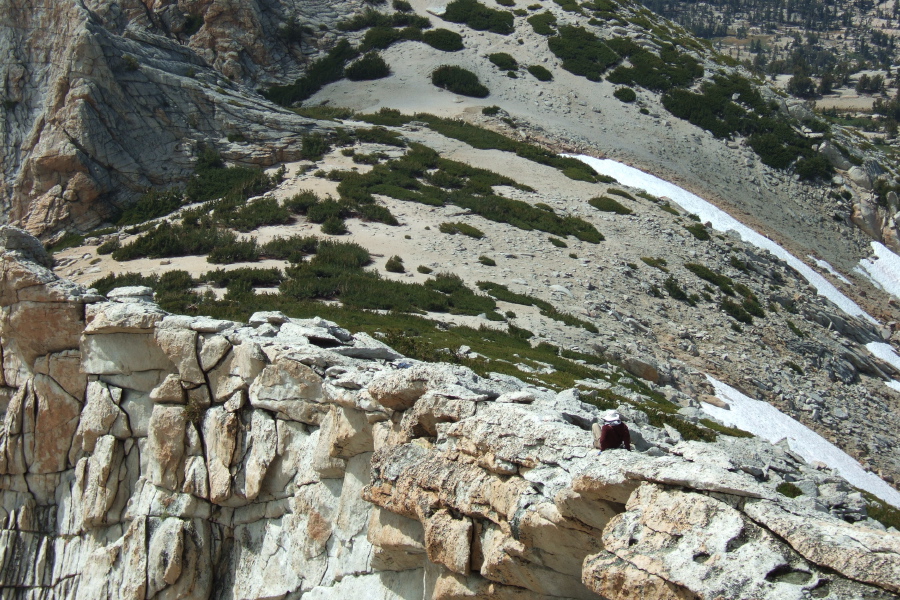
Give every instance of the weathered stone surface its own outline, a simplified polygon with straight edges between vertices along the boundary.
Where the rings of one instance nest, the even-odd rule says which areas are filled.
[[[185,453],[185,432],[187,420],[182,406],[158,405],[154,406],[150,420],[147,450],[148,456],[148,479],[156,485],[169,489],[178,489],[179,483],[180,464]]]
[[[128,333],[152,333],[154,327],[168,314],[155,305],[147,303],[129,302],[130,303],[108,302],[88,305],[86,309],[86,318],[87,326],[83,332],[89,334]]]
[[[857,526],[821,515],[789,510],[770,501],[749,502],[744,509],[748,516],[780,537],[806,559],[818,565],[832,569],[851,579],[868,583],[896,592],[900,590],[900,535],[896,532],[884,532]]]
[[[168,598],[374,598],[387,600],[437,598],[553,599],[712,598],[890,598],[897,590],[898,535],[835,519],[826,510],[850,520],[864,519],[864,501],[837,476],[804,463],[785,448],[762,441],[724,436],[714,443],[681,441],[676,429],[652,427],[648,415],[628,405],[618,408],[632,427],[638,452],[593,450],[590,427],[601,413],[575,389],[556,393],[495,373],[489,380],[459,366],[422,364],[406,369],[308,344],[292,347],[219,322],[167,315],[162,321],[138,322],[132,330],[70,336],[70,347],[39,355],[28,365],[3,333],[3,420],[0,437],[0,586],[27,597]],[[32,269],[9,264],[37,282],[30,297],[81,307],[87,300]],[[329,321],[313,319],[288,322],[322,344],[353,345],[352,336]],[[805,495],[792,501],[774,491],[779,482],[792,479]],[[678,416],[697,418],[690,406]]]
[[[455,519],[447,509],[441,509],[425,521],[424,529],[425,539],[425,547],[429,560],[435,563],[442,564],[450,570],[461,575],[468,575],[470,570],[470,551],[472,543],[473,525],[469,518]]]
[[[297,361],[286,358],[281,358],[273,364],[263,369],[250,388],[249,395],[251,406],[276,412],[282,417],[302,422],[318,424],[328,407],[322,407],[317,401],[321,395],[321,378],[307,366]]]

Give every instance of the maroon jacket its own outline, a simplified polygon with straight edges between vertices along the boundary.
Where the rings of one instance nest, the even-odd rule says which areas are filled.
[[[599,442],[599,449],[602,451],[610,449],[623,448],[627,450],[631,450],[630,435],[628,428],[624,423],[620,422],[614,425],[606,424],[602,426]]]

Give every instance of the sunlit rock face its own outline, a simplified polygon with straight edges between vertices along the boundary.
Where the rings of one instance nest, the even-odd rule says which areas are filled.
[[[802,598],[895,597],[900,579],[900,534],[839,520],[806,501],[789,499],[773,490],[780,474],[816,471],[791,452],[758,439],[722,438],[714,444],[675,441],[647,423],[638,410],[625,411],[640,445],[633,451],[594,451],[589,425],[600,413],[571,390],[556,393],[506,376],[482,377],[461,366],[410,362],[374,338],[350,332],[322,319],[295,320],[276,313],[255,314],[250,324],[167,314],[154,305],[147,288],[119,288],[104,298],[53,275],[41,244],[20,230],[2,228],[5,246],[0,257],[4,418],[0,436],[0,508],[3,526],[2,585],[32,598],[262,598],[283,597],[348,598]]]

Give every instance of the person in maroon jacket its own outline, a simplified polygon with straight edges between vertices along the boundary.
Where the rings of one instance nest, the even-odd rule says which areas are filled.
[[[618,412],[611,410],[604,414],[602,428],[598,423],[593,425],[592,430],[594,437],[594,447],[602,451],[612,449],[623,448],[630,451],[631,449],[630,434],[627,426],[622,422],[621,417]]]

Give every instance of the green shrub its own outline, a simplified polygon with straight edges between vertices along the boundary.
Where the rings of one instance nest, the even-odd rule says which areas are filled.
[[[514,31],[514,16],[510,12],[491,9],[474,0],[454,0],[447,5],[442,18],[447,21],[457,23],[463,23],[473,29],[480,31],[489,31],[507,36]]]
[[[277,287],[284,279],[284,275],[279,268],[258,268],[242,267],[235,269],[228,270],[220,269],[208,272],[200,278],[219,288],[226,287],[232,287],[235,283],[240,282],[246,283],[250,287]]]
[[[675,277],[671,275],[664,280],[663,287],[673,299],[690,303],[688,295],[684,289],[681,286]]]
[[[630,86],[636,85],[659,92],[664,92],[675,87],[688,87],[698,78],[703,76],[703,67],[690,55],[678,52],[673,46],[664,46],[657,55],[641,47],[631,39],[619,37],[608,40],[607,44],[619,55],[628,58],[630,66],[619,66],[611,72],[607,78],[612,83]]]
[[[557,18],[550,12],[542,12],[528,17],[527,22],[531,25],[535,32],[541,35],[548,36],[554,35],[556,32],[556,28]]]
[[[633,89],[626,87],[620,87],[615,90],[613,94],[616,98],[625,103],[629,103],[634,102],[637,98],[637,96]]]
[[[284,260],[295,263],[304,260],[304,257],[315,253],[318,245],[318,238],[311,236],[295,236],[284,238],[279,236],[260,246],[260,257],[280,260]]]
[[[455,52],[464,49],[463,39],[461,35],[448,29],[440,28],[423,32],[422,39],[423,42],[436,49],[447,52]]]
[[[789,361],[788,360],[785,364],[785,365],[797,374],[802,376],[804,375],[804,371],[800,366],[793,362]]]
[[[777,112],[776,108],[765,102],[752,82],[734,73],[729,76],[717,75],[709,82],[703,84],[699,93],[676,88],[667,91],[662,97],[662,102],[666,109],[675,116],[709,131],[719,138],[728,138],[735,134],[746,135],[748,144],[766,165],[778,169],[789,168],[796,160],[805,161],[800,169],[805,176],[818,177],[823,175],[828,167],[819,160],[813,160],[818,155],[812,150],[813,142],[795,130],[788,119]],[[736,96],[737,102],[731,99]]]
[[[417,114],[416,118],[427,123],[429,127],[442,135],[462,141],[478,149],[496,149],[512,152],[523,158],[542,164],[556,168],[572,179],[593,182],[615,183],[613,178],[599,175],[590,166],[575,158],[565,157],[531,144],[510,138],[498,133],[460,121],[445,119],[425,114]]]
[[[360,128],[355,130],[354,134],[359,142],[388,145],[403,148],[407,145],[401,134],[397,132],[385,129],[384,127],[375,127],[371,128]]]
[[[264,96],[271,101],[286,106],[305,100],[313,95],[326,85],[342,79],[344,72],[344,65],[357,56],[359,52],[345,39],[341,39],[326,56],[311,63],[307,69],[304,76],[296,80],[294,84],[282,86],[273,86],[264,92]]]
[[[406,0],[393,0],[392,5],[395,10],[401,12],[412,12],[413,10],[411,4]]]
[[[275,198],[265,197],[256,199],[234,210],[229,210],[230,206],[226,208],[221,216],[221,221],[228,227],[244,232],[251,231],[265,225],[287,224],[293,221],[290,210],[286,207],[279,204]],[[217,216],[219,216],[217,208]]]
[[[553,77],[552,73],[547,69],[540,65],[532,65],[526,68],[530,74],[540,81],[545,82],[552,81]]]
[[[361,58],[352,63],[346,67],[345,72],[347,78],[353,81],[364,81],[381,79],[390,75],[391,71],[389,67],[382,57],[376,52],[369,52]]]
[[[707,241],[711,238],[706,228],[703,224],[699,223],[695,223],[684,227],[697,239],[703,241]]]
[[[789,482],[782,482],[776,487],[776,491],[781,494],[787,497],[792,498],[800,497],[803,493],[799,487],[793,483]]]
[[[478,261],[482,264],[486,266],[496,266],[496,263],[497,264],[495,260],[489,257],[482,255],[483,256],[479,256]]]
[[[423,34],[421,29],[416,27],[406,27],[402,29],[384,26],[377,26],[367,31],[359,47],[360,50],[366,52],[373,50],[383,50],[400,41],[422,41]]]
[[[405,273],[405,269],[402,258],[396,255],[395,255],[388,259],[385,265],[385,270],[389,272],[400,273]]]
[[[152,190],[142,195],[134,204],[126,207],[117,221],[117,225],[124,226],[138,224],[170,214],[179,208],[184,204],[184,194],[182,190]]]
[[[799,338],[805,338],[807,334],[794,324],[791,320],[787,320],[786,322],[790,330]]]
[[[118,237],[114,237],[99,245],[96,250],[97,254],[102,255],[108,255],[117,250],[121,247],[121,243]]]
[[[668,273],[667,262],[664,258],[642,257],[641,258],[642,261],[649,266],[656,268],[664,272]]]
[[[753,317],[739,304],[728,298],[724,297],[720,305],[721,309],[727,314],[739,322],[751,325],[753,324]]]
[[[296,214],[306,215],[309,209],[320,201],[317,195],[312,190],[304,190],[294,196],[284,201],[284,207]]]
[[[493,105],[494,106],[482,107],[482,114],[486,116],[496,116],[501,110],[499,106]]]
[[[722,425],[717,422],[710,419],[700,419],[699,422],[708,428],[720,433],[733,437],[746,438],[754,437],[753,434],[738,428],[729,427]]]
[[[477,76],[473,73],[461,67],[456,66],[444,65],[432,72],[431,79],[434,85],[460,95],[479,98],[483,98],[489,96],[489,90],[485,86],[481,84]]]
[[[324,155],[329,152],[331,148],[327,139],[322,134],[314,133],[315,134],[304,135],[301,140],[301,155],[305,160],[317,161],[321,160]]]
[[[569,247],[568,246],[565,241],[559,239],[554,237],[550,237],[548,238],[552,245],[556,247],[565,248]]]
[[[502,70],[510,71],[511,70],[518,70],[518,64],[514,57],[507,53],[504,52],[494,53],[488,55],[488,59],[496,66]]]
[[[615,195],[634,201],[635,199],[631,194],[623,190],[617,189],[608,189],[607,192],[608,193]]]
[[[259,247],[255,238],[251,238],[247,240],[240,240],[232,232],[224,232],[220,237],[215,247],[211,249],[207,257],[207,262],[217,264],[231,264],[241,262],[254,262],[259,260],[260,252]]]
[[[317,106],[299,107],[292,109],[296,114],[309,118],[320,120],[340,121],[354,117],[354,111],[344,107],[335,107],[324,105]]]
[[[322,232],[329,235],[343,235],[349,232],[344,221],[344,220],[338,217],[331,216],[322,222],[321,229]]]
[[[590,205],[598,210],[605,212],[610,212],[621,215],[630,215],[634,212],[614,199],[604,196],[590,199],[588,202]]]
[[[549,48],[556,56],[562,60],[562,68],[574,74],[585,77],[592,81],[600,81],[602,75],[608,68],[619,60],[618,55],[602,42],[596,35],[581,27],[567,25],[559,27],[559,34],[548,39]]]
[[[416,268],[418,272],[424,274],[429,274],[433,272],[433,269],[430,268],[424,265],[420,265]]]
[[[484,233],[480,230],[470,225],[460,222],[451,223],[449,222],[440,223],[439,230],[440,232],[453,235],[458,233],[479,239],[484,237]]]
[[[696,276],[715,285],[727,296],[734,296],[733,282],[729,277],[719,274],[703,265],[695,263],[685,263],[685,268],[692,272]]]

